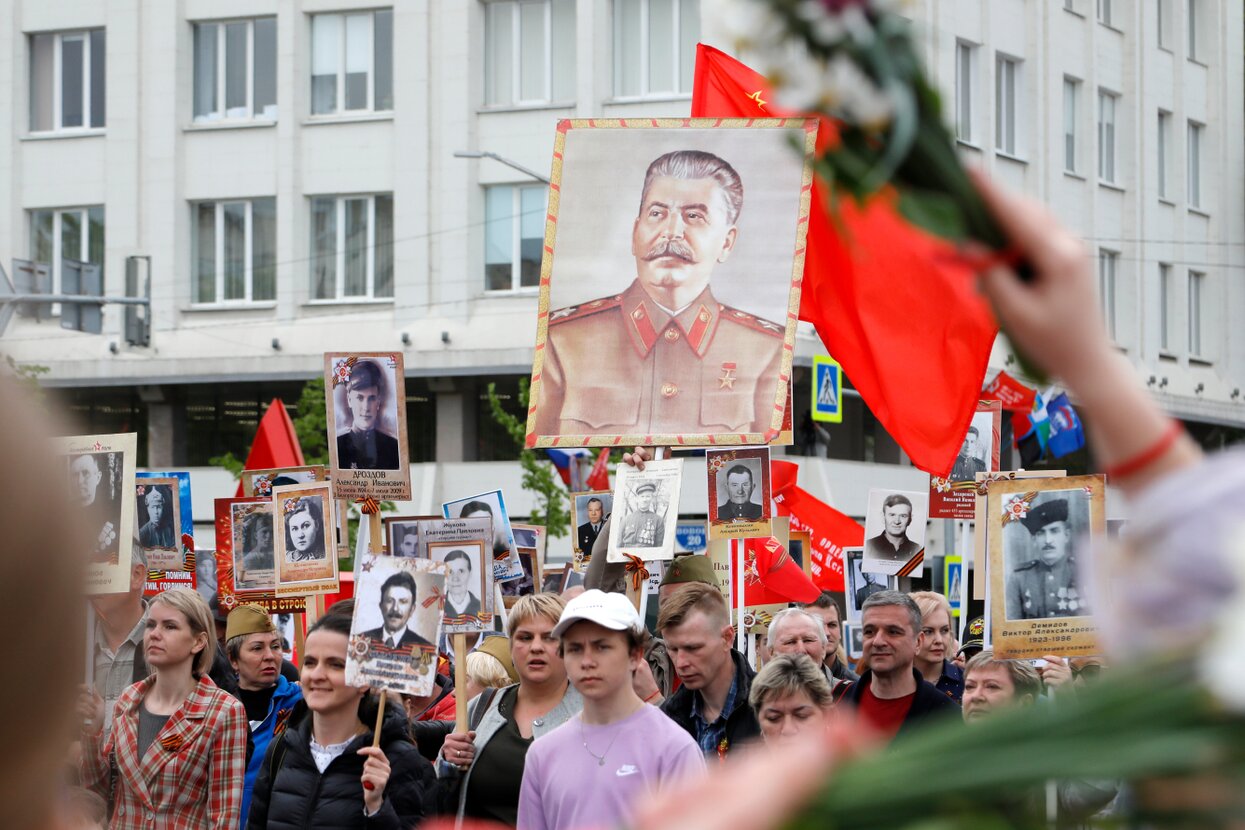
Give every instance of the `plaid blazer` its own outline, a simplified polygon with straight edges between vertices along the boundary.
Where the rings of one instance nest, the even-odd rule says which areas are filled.
[[[108,798],[113,758],[117,766],[115,808],[109,827],[115,830],[236,830],[239,824],[246,759],[248,724],[244,707],[237,699],[221,691],[205,674],[181,707],[170,717],[141,759],[137,754],[139,705],[156,681],[154,675],[127,688],[116,702],[111,732],[85,738],[83,758],[83,784]]]

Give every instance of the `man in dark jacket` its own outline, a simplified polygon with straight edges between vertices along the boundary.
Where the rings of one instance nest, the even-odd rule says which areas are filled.
[[[747,702],[753,673],[739,653],[732,648],[733,633],[725,600],[717,587],[700,583],[689,583],[662,602],[657,625],[682,686],[662,704],[662,710],[693,737],[706,755],[722,758],[739,744],[760,736],[759,723]]]
[[[380,830],[406,830],[417,825],[425,813],[425,803],[436,783],[432,765],[423,758],[409,738],[406,713],[398,706],[387,707],[382,728],[380,745],[391,767],[380,810],[370,817],[364,815],[361,780],[365,758],[357,750],[372,746],[373,732],[369,729],[357,735],[321,772],[311,750],[313,719],[301,701],[283,734],[272,741],[255,783],[248,822],[248,830],[313,830],[317,828],[376,828]],[[375,723],[375,707],[364,705],[359,714],[361,721]]]
[[[923,679],[913,664],[923,638],[920,610],[910,596],[896,591],[883,591],[868,597],[861,612],[865,654],[868,658],[870,669],[848,688],[840,700],[856,708],[861,718],[879,732],[893,738],[930,718],[957,711],[956,704]]]

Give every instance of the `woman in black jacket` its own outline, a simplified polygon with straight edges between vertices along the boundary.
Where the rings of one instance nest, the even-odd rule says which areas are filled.
[[[249,830],[368,828],[372,830],[409,830],[424,816],[424,799],[436,780],[431,766],[410,740],[404,711],[397,705],[386,711],[379,748],[372,747],[377,702],[367,689],[345,684],[345,665],[350,623],[350,616],[329,614],[314,625],[306,637],[301,682],[307,716],[298,721],[299,711],[290,719],[293,725],[272,741],[254,786],[248,824]]]

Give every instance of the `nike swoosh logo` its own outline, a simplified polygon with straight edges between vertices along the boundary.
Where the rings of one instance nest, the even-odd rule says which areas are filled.
[[[636,774],[640,771],[633,765],[625,765],[616,770],[616,777],[624,777]]]

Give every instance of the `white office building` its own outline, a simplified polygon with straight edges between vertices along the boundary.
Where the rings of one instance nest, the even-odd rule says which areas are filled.
[[[446,498],[503,486],[517,516],[531,504],[519,485],[517,449],[490,417],[485,390],[492,381],[517,413],[518,380],[531,371],[545,187],[525,171],[548,172],[556,119],[573,117],[686,116],[689,108],[695,42],[721,43],[721,16],[714,0],[402,0],[390,6],[354,0],[13,0],[0,21],[0,86],[10,105],[0,109],[0,257],[48,263],[56,291],[68,260],[100,263],[109,295],[123,293],[128,258],[150,258],[152,333],[147,347],[126,343],[119,307],[106,307],[103,336],[61,330],[56,320],[13,319],[0,343],[18,362],[49,367],[43,379],[92,432],[138,431],[142,466],[195,470],[197,519],[210,520],[210,498],[230,494],[228,478],[202,467],[222,452],[244,453],[258,417],[274,397],[294,408],[303,382],[320,373],[325,350],[403,350],[416,510],[427,512]],[[909,5],[966,155],[1014,187],[1042,198],[1090,242],[1114,339],[1165,404],[1207,442],[1228,438],[1245,423],[1245,338],[1229,322],[1245,305],[1242,135],[1245,131],[1242,8],[1230,0],[925,0]],[[803,485],[859,517],[869,486],[921,488],[925,481],[855,397],[844,425],[832,427],[828,460],[804,459]],[[801,334],[796,363],[805,366],[822,347],[810,330]],[[810,383],[805,370],[796,377],[796,411],[808,408]],[[704,493],[688,487],[683,512],[704,512]],[[997,348],[994,370],[1008,365],[1005,349]]]

